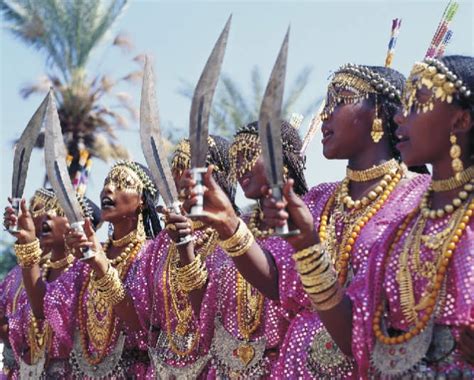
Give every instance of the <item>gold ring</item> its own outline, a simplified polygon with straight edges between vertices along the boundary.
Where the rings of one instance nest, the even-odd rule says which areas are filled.
[[[175,225],[176,224],[169,223],[171,224],[168,224],[164,227],[167,229],[172,231],[176,231],[177,229]]]

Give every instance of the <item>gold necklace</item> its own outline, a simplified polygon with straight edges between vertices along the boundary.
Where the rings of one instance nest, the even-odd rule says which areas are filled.
[[[264,298],[262,294],[256,290],[243,278],[241,274],[237,270],[236,277],[237,299],[237,319],[239,331],[246,342],[249,340],[251,336],[258,328],[260,326],[264,303]]]
[[[256,208],[255,208],[249,220],[248,226],[254,237],[254,238],[259,239],[264,239],[270,236],[274,233],[274,229],[270,228],[264,231],[261,231],[258,227],[263,218],[262,212],[260,208],[258,207]]]
[[[354,170],[347,167],[346,170],[346,177],[350,180],[356,182],[364,182],[373,180],[379,178],[388,173],[397,170],[399,166],[398,162],[394,158],[379,165],[375,165],[369,169],[363,170]]]
[[[114,247],[121,247],[138,240],[144,241],[146,238],[146,234],[144,229],[143,220],[141,215],[140,213],[137,224],[137,228],[121,238],[114,241],[111,235],[108,240]]]
[[[464,201],[468,199],[469,195],[473,191],[474,187],[467,184],[450,203],[445,205],[443,208],[435,209],[429,209],[429,201],[430,195],[432,191],[432,187],[430,186],[423,196],[420,204],[421,212],[425,218],[429,218],[434,219],[443,217],[447,214],[451,214],[452,213],[463,204]]]
[[[465,185],[465,190],[471,192],[474,186],[473,177],[474,179],[474,164],[463,171],[454,176],[447,179],[441,180],[432,180],[431,185],[433,191],[438,192],[442,192],[454,190]],[[467,184],[467,190],[466,188]]]
[[[60,269],[65,268],[65,270],[61,273],[66,273],[72,266],[75,260],[75,259],[74,255],[70,254],[67,255],[67,256],[59,260],[52,262],[50,258],[49,258],[43,263],[41,267],[42,271],[42,278],[43,282],[47,282],[47,280],[48,274],[50,269]]]
[[[32,364],[36,364],[48,345],[51,343],[52,333],[49,323],[45,320],[42,327],[39,326],[39,324],[32,311],[30,311],[29,318],[30,316],[28,331],[28,340]]]

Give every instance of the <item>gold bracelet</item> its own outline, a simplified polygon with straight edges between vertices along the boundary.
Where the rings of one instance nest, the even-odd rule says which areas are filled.
[[[247,231],[247,236],[244,237],[244,242],[235,248],[226,250],[227,255],[232,258],[241,256],[244,254],[248,251],[255,241],[255,239],[252,233],[248,230]]]
[[[19,266],[23,268],[29,268],[36,264],[40,263],[42,252],[40,246],[39,240],[36,238],[33,242],[25,244],[15,244],[14,247],[15,252]]]
[[[190,278],[185,282],[180,282],[179,285],[182,291],[186,293],[189,293],[195,290],[201,289],[205,284],[206,283],[208,278],[208,274],[207,270],[204,265],[199,272],[194,277]]]
[[[303,276],[316,274],[321,273],[321,268],[326,268],[329,262],[327,256],[323,254],[316,258],[309,257],[311,258],[307,259],[296,262],[296,268],[299,274]],[[317,269],[316,273],[314,271]]]
[[[182,267],[176,267],[176,269],[175,270],[179,280],[183,279],[183,281],[189,276],[194,274],[199,271],[200,268],[202,263],[202,259],[200,254],[198,254],[193,260],[192,262]]]
[[[183,267],[176,268],[176,273],[178,282],[180,287],[182,291],[188,293],[194,290],[201,289],[207,281],[208,273],[206,267],[205,261],[203,261],[201,255],[197,255],[191,263]]]
[[[102,278],[98,279],[93,278],[93,285],[100,295],[100,298],[109,305],[114,306],[119,303],[124,299],[126,295],[125,290],[121,281],[117,270],[110,264],[105,274]]]
[[[316,256],[319,254],[317,253],[322,253],[322,248],[321,244],[316,244],[309,247],[299,251],[293,254],[292,258],[294,259],[292,260],[298,261],[302,260],[312,255]]]
[[[318,273],[307,275],[300,276],[302,284],[306,287],[310,287],[318,285],[322,285],[327,282],[332,280],[338,276],[331,272],[333,271],[333,267],[330,263],[323,268],[317,270],[321,273]]]
[[[331,309],[338,305],[343,299],[345,294],[344,290],[338,285],[337,284],[337,288],[333,295],[328,298],[327,300],[320,302],[314,302],[313,300],[314,307],[319,311],[326,311]]]
[[[231,237],[225,240],[219,240],[219,246],[226,251],[229,249],[231,249],[237,245],[238,245],[242,238],[246,235],[249,230],[246,224],[239,217],[239,223],[237,229]]]

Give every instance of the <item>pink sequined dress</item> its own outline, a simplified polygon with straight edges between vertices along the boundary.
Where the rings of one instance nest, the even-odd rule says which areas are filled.
[[[80,330],[85,331],[87,327],[86,318],[97,318],[99,323],[106,320],[99,312],[92,317],[88,311],[88,305],[89,291],[83,287],[90,277],[91,269],[86,263],[76,262],[71,269],[55,281],[48,284],[44,304],[44,311],[46,319],[53,331],[57,340],[70,354],[69,361],[72,367],[73,374],[76,378],[93,379],[102,378],[121,379],[125,378],[144,379],[149,365],[149,361],[146,349],[146,330],[133,331],[117,317],[112,319],[113,330],[105,349],[105,354],[99,363],[94,363],[93,359],[98,355],[99,351],[90,338],[84,342],[81,338]],[[138,274],[138,268],[144,257],[148,243],[145,243],[128,270],[124,283],[127,293],[131,293]]]
[[[361,369],[362,375],[379,377],[389,375],[397,378],[404,374],[410,374],[411,378],[436,379],[440,378],[472,379],[474,375],[474,366],[468,364],[462,357],[455,343],[459,336],[461,327],[474,324],[474,220],[472,216],[455,250],[447,269],[443,287],[434,314],[423,331],[407,342],[395,345],[384,345],[376,340],[372,326],[375,309],[380,303],[384,302],[386,313],[382,320],[384,333],[390,332],[399,334],[413,327],[400,299],[400,270],[406,239],[413,230],[418,217],[415,217],[387,258],[387,254],[397,231],[403,219],[399,218],[387,229],[379,244],[374,247],[369,264],[369,275],[366,285],[360,288],[358,294],[352,294],[353,306],[353,352]],[[428,248],[426,244],[436,244],[436,237],[442,237],[440,245],[447,240],[444,231],[449,227],[450,215],[439,219],[428,219],[422,231],[424,237],[431,237],[430,241],[423,238],[419,249],[407,251],[413,287],[414,301],[418,304],[423,296],[429,282],[430,269],[435,267],[439,251]],[[424,307],[420,307],[417,318],[422,318],[425,312]]]
[[[233,376],[239,376],[239,378],[269,378],[277,361],[282,341],[288,327],[287,317],[279,303],[266,298],[243,279],[232,260],[224,252],[221,258],[215,262],[217,266],[208,268],[210,281],[208,286],[207,293],[213,303],[217,305],[214,321],[215,328],[211,350],[212,358],[212,365],[208,377],[215,378],[229,378]],[[249,327],[254,330],[247,339],[245,335]],[[238,298],[238,287],[241,287],[240,300]],[[264,240],[258,239],[258,243],[263,244]],[[252,308],[246,308],[248,304]]]
[[[270,238],[265,248],[273,254],[279,270],[280,298],[281,304],[290,315],[291,323],[282,346],[279,360],[274,372],[274,377],[291,379],[304,378],[340,378],[345,379],[358,378],[358,370],[353,360],[342,353],[332,339],[322,324],[301,284],[292,259],[293,249],[287,244],[283,247],[281,242]],[[399,214],[406,214],[417,205],[420,196],[428,185],[429,177],[417,175],[413,177],[410,173],[410,179],[402,181],[394,190],[382,208],[368,222],[357,239],[351,255],[347,290],[349,294],[357,293],[365,280],[369,250],[381,236],[392,218]],[[314,218],[316,230],[319,229],[320,220],[326,205],[337,187],[337,183],[319,185],[311,189],[304,199]],[[344,221],[338,218],[336,221],[335,230],[338,241],[342,236],[344,225]]]
[[[10,320],[12,316],[17,310],[18,306],[26,302],[26,294],[23,287],[21,269],[19,266],[15,266],[0,283],[0,319],[6,318],[9,324],[9,330],[10,328]],[[2,371],[5,376],[9,376],[9,378],[16,378],[18,374],[18,364],[9,342],[4,342],[3,355],[3,367]]]
[[[187,295],[179,290],[176,278],[170,270],[173,266],[170,260],[177,257],[178,253],[170,254],[171,240],[164,229],[148,248],[145,254],[145,259],[140,264],[135,284],[131,289],[131,293],[136,310],[144,330],[148,332],[147,343],[151,360],[151,364],[148,370],[147,378],[169,378],[173,376],[180,379],[195,378],[206,378],[210,359],[210,349],[214,325],[215,301],[211,299],[210,294],[205,294],[199,318],[194,315]],[[219,259],[224,254],[217,248],[206,257],[207,268],[215,266],[214,261]],[[195,237],[200,237],[203,231],[195,231]]]

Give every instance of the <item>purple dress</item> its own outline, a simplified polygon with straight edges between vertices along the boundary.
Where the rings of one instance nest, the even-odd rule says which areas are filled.
[[[280,292],[280,300],[283,306],[293,318],[285,338],[278,363],[274,373],[276,378],[282,377],[291,379],[296,378],[358,378],[358,370],[353,360],[345,356],[336,345],[320,321],[317,312],[313,310],[310,300],[303,288],[291,257],[294,251],[288,244],[282,247],[281,243],[271,238],[266,247],[274,256],[279,270]],[[352,251],[349,267],[347,290],[348,294],[357,293],[365,280],[369,250],[381,236],[392,218],[398,214],[406,214],[417,205],[420,196],[426,188],[430,179],[426,176],[417,175],[413,178],[402,180],[389,197],[382,208],[373,216],[365,226],[357,239]],[[338,184],[333,183],[320,185],[311,189],[304,199],[314,218],[316,230],[318,230],[322,214],[329,199],[336,190]],[[337,218],[335,228],[337,240],[340,241],[345,222]],[[332,216],[334,210],[329,210]]]
[[[81,378],[107,378],[120,379],[132,376],[137,379],[145,378],[149,363],[146,347],[146,334],[145,330],[133,331],[112,312],[108,315],[112,318],[106,318],[100,310],[91,309],[92,302],[88,304],[89,292],[85,285],[90,277],[91,269],[88,265],[81,262],[76,262],[71,269],[55,281],[48,284],[44,304],[44,311],[47,321],[51,327],[59,343],[65,350],[70,352],[70,360],[74,376]],[[138,267],[143,259],[149,243],[145,243],[129,268],[125,278],[123,282],[127,293],[131,294],[138,275]],[[104,331],[111,331],[106,340],[105,354],[99,363],[94,363],[94,357],[99,356],[100,344],[93,340]],[[88,332],[88,321],[93,318],[94,323],[105,327],[94,335],[87,333],[87,342],[82,341],[80,331]],[[88,354],[84,353],[87,347]]]
[[[434,244],[436,240],[423,240],[419,249],[409,251],[405,250],[406,239],[413,230],[418,214],[411,222],[387,258],[387,252],[403,219],[398,217],[385,232],[383,237],[373,250],[369,264],[369,274],[366,285],[359,288],[360,294],[352,294],[353,304],[353,353],[364,376],[385,374],[410,373],[417,378],[458,378],[469,379],[474,376],[474,366],[468,364],[462,357],[454,342],[458,339],[462,327],[474,324],[474,221],[472,217],[457,245],[447,269],[441,292],[434,313],[426,327],[419,335],[400,345],[384,345],[376,341],[372,326],[375,309],[381,302],[385,302],[384,328],[401,332],[407,331],[413,326],[400,298],[401,264],[407,256],[413,287],[414,302],[420,306],[417,313],[419,319],[427,312],[420,304],[431,279],[430,270],[435,268],[437,257],[436,248],[432,249],[425,246],[430,242]],[[447,216],[436,220],[428,219],[422,231],[425,237],[441,237],[441,244],[447,241],[445,232],[451,219]]]

